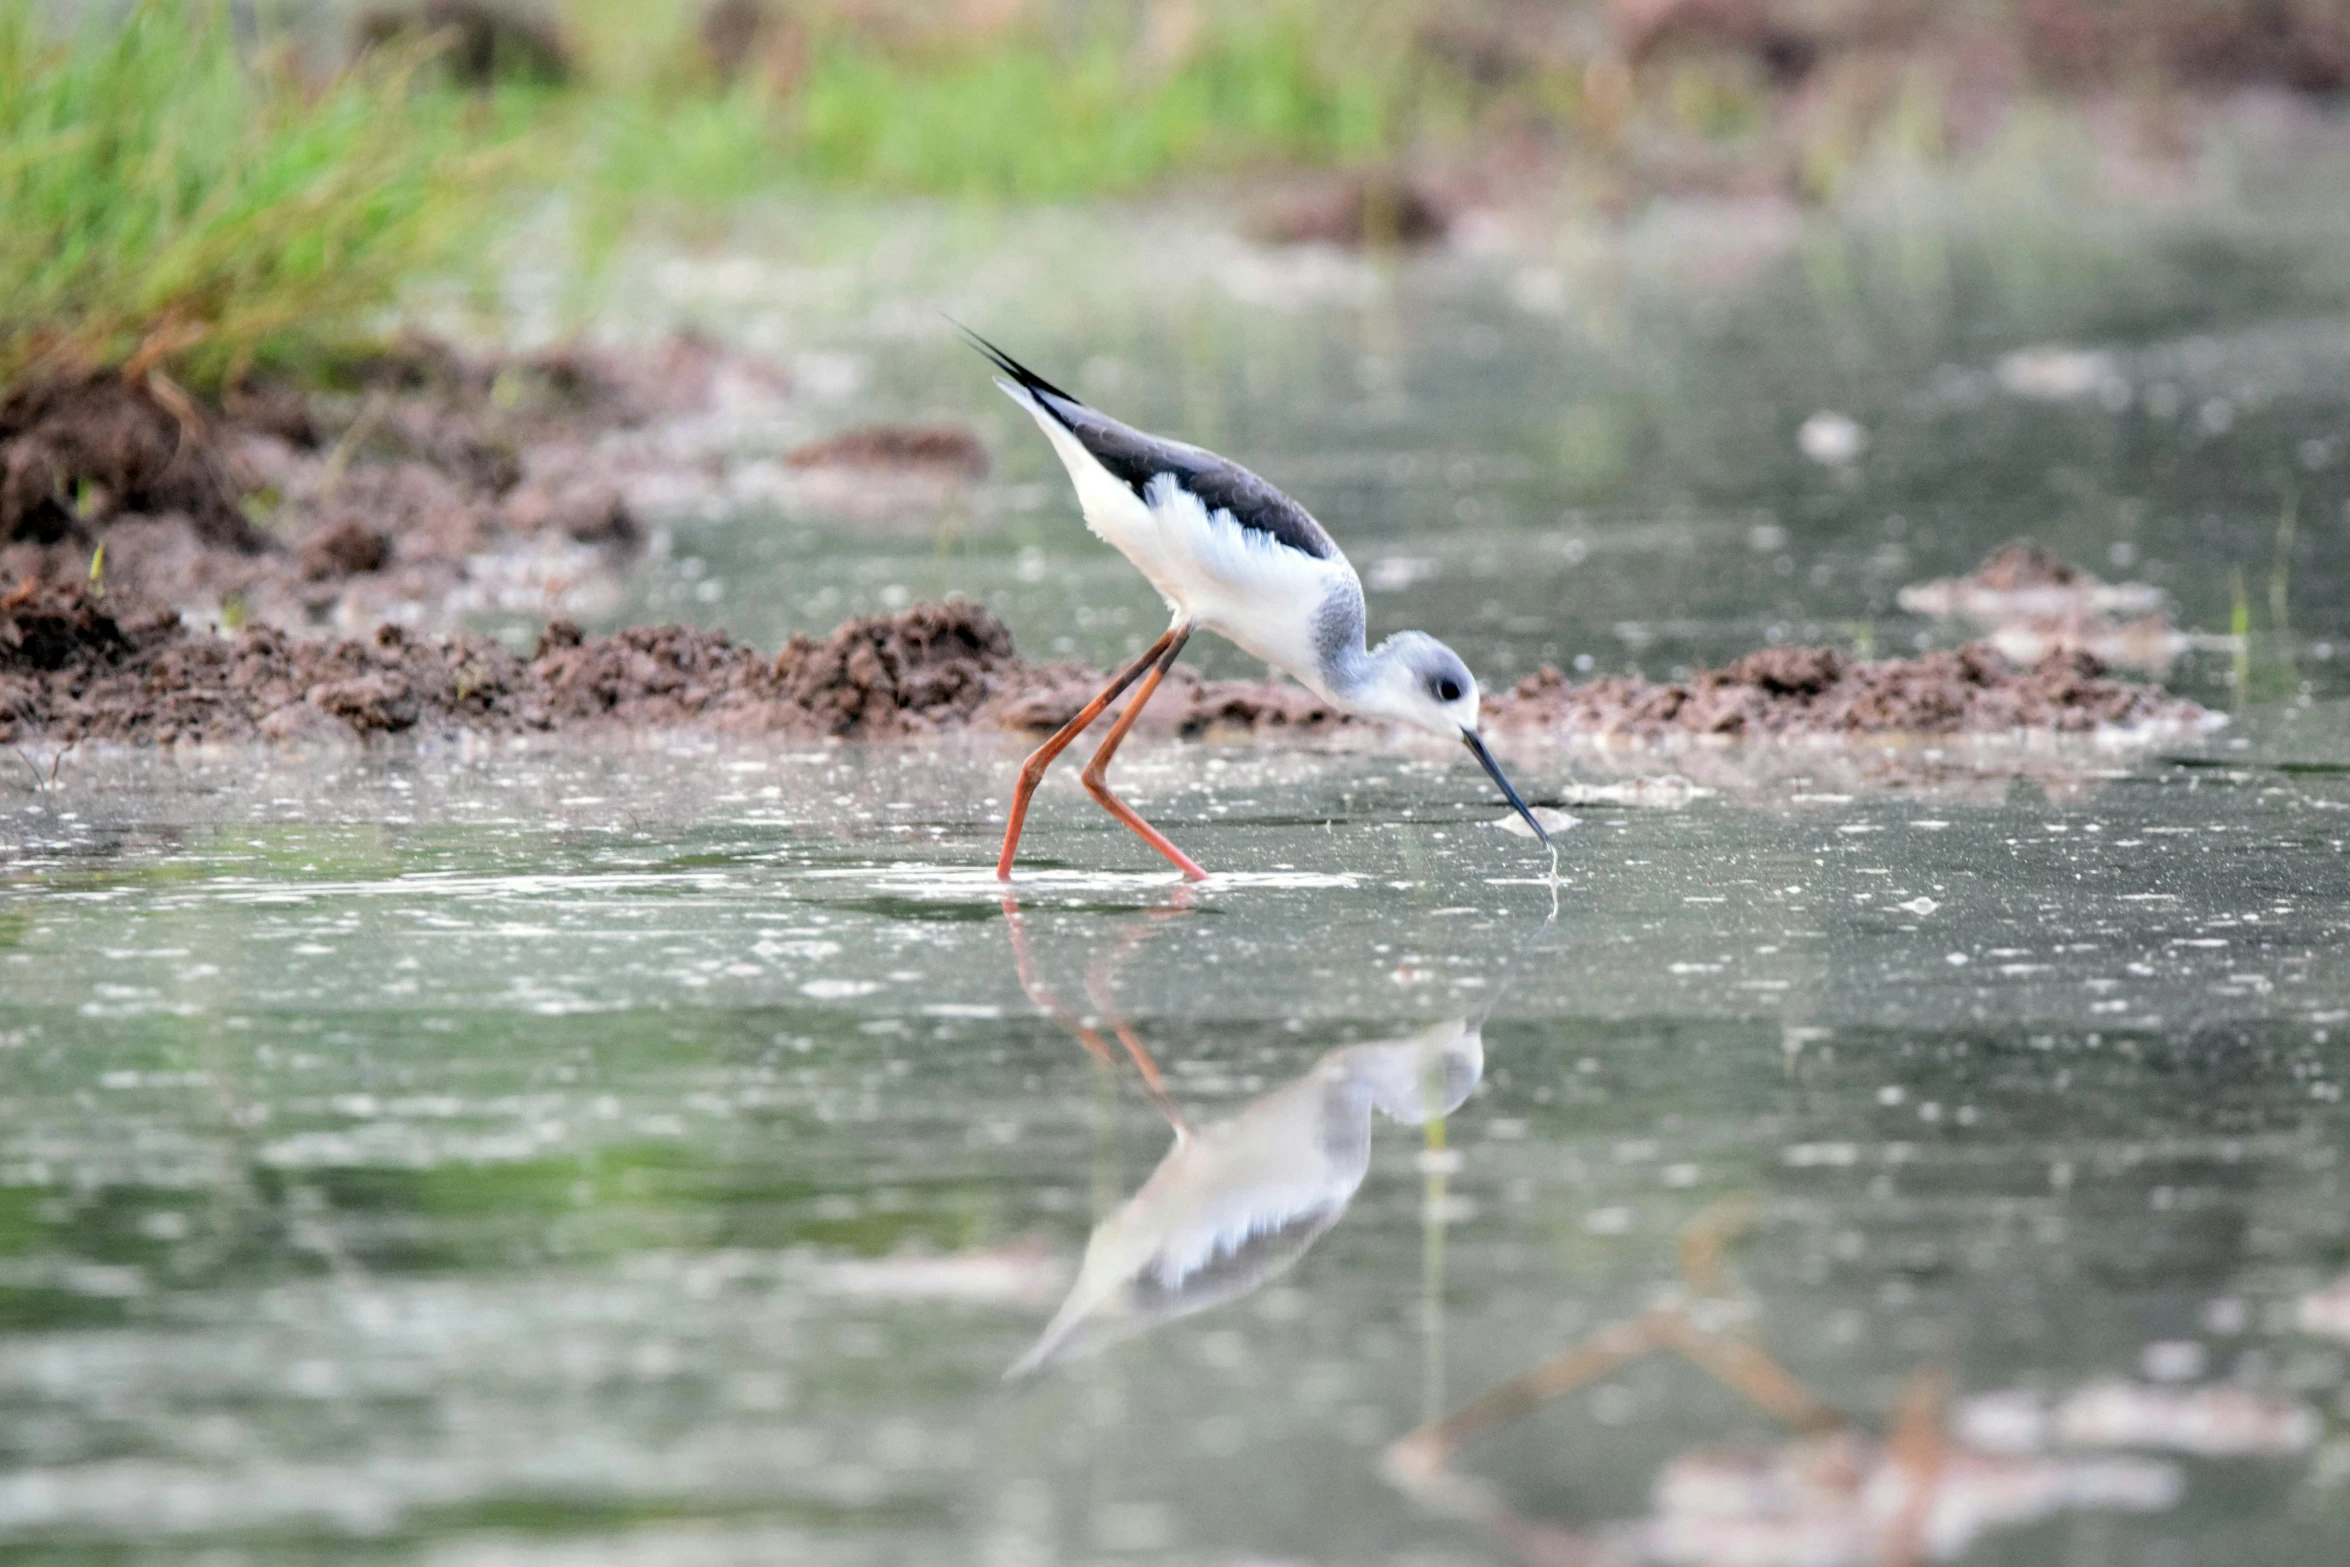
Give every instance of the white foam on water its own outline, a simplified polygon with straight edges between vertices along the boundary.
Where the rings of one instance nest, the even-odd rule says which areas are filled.
[[[811,880],[860,882],[876,890],[906,897],[951,900],[1028,895],[1102,894],[1146,895],[1188,886],[1203,896],[1230,890],[1317,890],[1352,889],[1362,885],[1362,878],[1349,873],[1281,872],[1219,872],[1204,883],[1186,883],[1173,872],[1125,872],[1047,869],[1020,872],[1009,883],[999,880],[990,866],[937,866],[901,863],[824,869],[804,873]]]

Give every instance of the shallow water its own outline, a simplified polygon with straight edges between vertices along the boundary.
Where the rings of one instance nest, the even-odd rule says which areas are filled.
[[[1219,879],[1187,893],[1063,778],[1045,791],[1012,903],[988,875],[1015,748],[652,743],[602,750],[443,744],[355,757],[185,753],[30,756],[0,795],[0,1553],[31,1561],[1471,1563],[1577,1559],[1549,1530],[1660,1560],[1847,1562],[1894,1553],[1899,1520],[1837,1535],[1830,1464],[1790,1492],[1671,1467],[1721,1444],[1785,1442],[1771,1415],[1683,1359],[1649,1357],[1460,1439],[1451,1489],[1385,1479],[1396,1441],[1615,1323],[1658,1308],[1780,1367],[1871,1438],[1945,1428],[1936,1547],[1972,1563],[2330,1562],[2350,1513],[2343,1315],[2310,1299],[2350,1269],[2341,1040],[2350,1026],[2350,713],[2331,647],[2344,625],[2341,283],[2317,219],[2268,246],[1949,236],[1937,255],[1818,241],[1691,292],[1699,235],[1645,230],[1613,261],[1280,262],[1058,216],[987,239],[997,260],[941,285],[935,269],[984,219],[927,214],[852,282],[815,255],[669,266],[663,308],[775,337],[866,302],[802,359],[803,431],[926,412],[982,422],[1001,458],[995,478],[924,513],[846,520],[753,475],[726,506],[674,513],[637,608],[716,619],[760,640],[952,586],[1002,606],[1028,649],[1107,657],[1155,630],[1151,603],[1078,533],[1044,456],[925,313],[872,306],[912,280],[1139,421],[1225,445],[1309,497],[1374,576],[1376,615],[1427,624],[1495,673],[1551,658],[1654,673],[1794,635],[1888,648],[1959,635],[1893,608],[1899,583],[1963,568],[2016,531],[2171,590],[2183,626],[2228,632],[2241,577],[2252,646],[2189,656],[2174,681],[2236,714],[2228,730],[2160,752],[2082,746],[1606,756],[1527,744],[1512,759],[1531,797],[1676,769],[1713,788],[1678,809],[1577,805],[1555,884],[1463,757],[1370,741],[1318,749],[1131,746],[1121,784]],[[2055,338],[2109,346],[2130,394],[2034,404],[1997,389],[2002,354]],[[1048,248],[1134,264],[1086,268],[1018,334],[992,317]],[[1795,427],[1826,407],[1871,430],[1870,457],[1832,470],[1795,453]],[[1209,1266],[1187,1287],[1093,1288],[1149,1238]],[[1993,1515],[1986,1443],[2034,1435],[2033,1398],[2056,1412]],[[1009,1381],[1074,1289],[1089,1306],[1065,1356]],[[2180,1425],[2236,1391],[2240,1420]]]
[[[1064,787],[1042,807],[1015,928],[985,867],[1007,752],[849,748],[792,754],[688,747],[600,757],[515,750],[335,762],[238,758],[96,764],[14,810],[4,913],[5,1445],[0,1538],[17,1557],[240,1560],[1507,1561],[1502,1541],[1381,1485],[1380,1451],[1419,1422],[1679,1290],[1678,1235],[1725,1198],[1753,1205],[1725,1250],[1748,1331],[1823,1398],[1879,1428],[1913,1369],[1943,1367],[1963,1395],[2139,1378],[2148,1345],[2332,1422],[2344,1352],[2296,1326],[2296,1302],[2342,1269],[2340,1050],[2350,978],[2341,894],[2350,794],[2343,774],[2145,764],[2060,803],[1891,796],[1590,811],[1564,835],[1556,921],[1540,855],[1503,831],[1466,770],[1408,753],[1281,755],[1171,747],[1137,756],[1132,792],[1225,879],[1186,896]],[[1361,1190],[1315,1245],[1255,1289],[1018,1382],[1001,1378],[1046,1327],[1094,1220],[1115,1211],[1167,1149],[1169,1131],[1108,1024],[1123,1016],[1189,1121],[1223,1122],[1345,1047],[1487,1012],[1481,1080],[1437,1130],[1371,1116]],[[1774,1427],[1693,1370],[1656,1362],[1468,1443],[1461,1460],[1527,1514],[1582,1529],[1641,1513],[1653,1473],[1678,1451]],[[2278,1457],[2178,1458],[2177,1503],[2152,1514],[2078,1512],[1987,1542],[1971,1560],[2323,1560],[2350,1451],[2330,1438]],[[1292,1115],[1273,1140],[1292,1153],[1336,1134]],[[1097,1027],[1099,1062],[1049,1009]]]

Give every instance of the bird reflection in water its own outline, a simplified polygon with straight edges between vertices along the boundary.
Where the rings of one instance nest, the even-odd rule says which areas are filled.
[[[1331,1050],[1297,1079],[1262,1095],[1228,1118],[1197,1125],[1176,1105],[1158,1067],[1110,993],[1112,973],[1159,925],[1188,911],[1186,900],[1152,912],[1128,930],[1088,968],[1086,998],[1118,1044],[1114,1050],[1096,1022],[1071,1010],[1039,975],[1017,901],[1003,901],[1021,985],[1035,1003],[1105,1064],[1125,1056],[1174,1132],[1174,1143],[1141,1188],[1094,1228],[1073,1287],[1040,1338],[1006,1373],[1015,1378],[1248,1294],[1288,1269],[1343,1215],[1367,1173],[1375,1111],[1410,1126],[1427,1126],[1460,1107],[1482,1077],[1484,1015],[1439,1024],[1415,1034]]]

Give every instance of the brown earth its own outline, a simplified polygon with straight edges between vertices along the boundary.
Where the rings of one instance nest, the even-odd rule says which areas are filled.
[[[86,585],[25,582],[0,600],[0,744],[38,738],[150,743],[339,740],[394,733],[709,730],[855,738],[907,738],[967,729],[1046,731],[1068,720],[1097,689],[1100,675],[1070,664],[1030,664],[1017,657],[1005,626],[983,607],[955,601],[849,621],[821,640],[796,635],[772,658],[719,632],[661,625],[590,638],[568,620],[551,623],[528,658],[483,637],[418,638],[386,623],[366,639],[297,639],[265,626],[225,636],[191,630],[162,606]],[[2053,658],[2021,671],[1983,647],[1863,664],[1829,649],[1773,649],[1671,686],[1610,676],[1575,687],[1547,668],[1492,704],[1495,728],[1631,736],[2002,732],[2199,721],[2202,710],[2153,688],[2109,680],[2083,655]],[[1151,729],[1182,734],[1323,730],[1351,721],[1302,689],[1278,682],[1208,681],[1179,668],[1148,712]]]
[[[119,373],[103,372],[21,382],[0,396],[0,541],[51,544],[73,538],[85,544],[114,517],[132,513],[178,513],[202,541],[249,554],[263,546],[238,507],[244,490],[201,411],[161,380],[132,380]]]
[[[1444,240],[1453,222],[1445,202],[1430,185],[1389,169],[1340,173],[1316,179],[1286,182],[1272,189],[1255,203],[1246,225],[1255,239],[1274,244],[1322,244],[1351,247],[1412,246]]]
[[[707,455],[664,438],[724,401],[781,404],[789,382],[782,372],[685,337],[633,356],[566,349],[523,356],[473,356],[418,338],[343,356],[318,390],[265,382],[232,388],[215,407],[200,407],[166,380],[108,373],[23,381],[0,399],[0,582],[84,580],[102,542],[106,587],[171,605],[193,622],[267,623],[298,634],[365,632],[384,619],[423,629],[448,628],[486,606],[543,618],[605,609],[641,542],[629,491],[644,480],[701,479]]]
[[[786,466],[797,469],[831,467],[898,472],[910,470],[938,470],[945,474],[974,479],[984,478],[990,468],[987,450],[976,434],[960,426],[874,426],[855,429],[795,448],[785,456]]]
[[[1660,684],[1633,677],[1607,676],[1577,685],[1547,666],[1492,704],[1495,725],[1649,739],[1676,735],[1755,737],[1801,734],[1990,734],[2021,730],[2068,732],[2155,725],[2200,726],[2205,710],[2152,686],[2110,679],[2097,659],[2079,650],[2055,653],[2020,668],[1986,643],[1910,657],[1864,662],[1827,647],[1770,648],[1684,681]]]

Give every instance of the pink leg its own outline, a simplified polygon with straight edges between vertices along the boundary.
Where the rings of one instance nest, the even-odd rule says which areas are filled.
[[[1171,644],[1180,647],[1177,629],[1172,628],[1137,659],[1119,673],[1091,702],[1025,760],[1018,781],[997,868],[998,879],[1009,881],[1031,799],[1052,761],[1101,715],[1110,702],[1165,653]]]
[[[1164,651],[1133,699],[1128,704],[1081,776],[1085,785],[1097,802],[1174,864],[1189,881],[1206,880],[1209,874],[1135,812],[1108,787],[1105,774],[1109,763],[1191,634],[1190,627],[1183,627]]]

